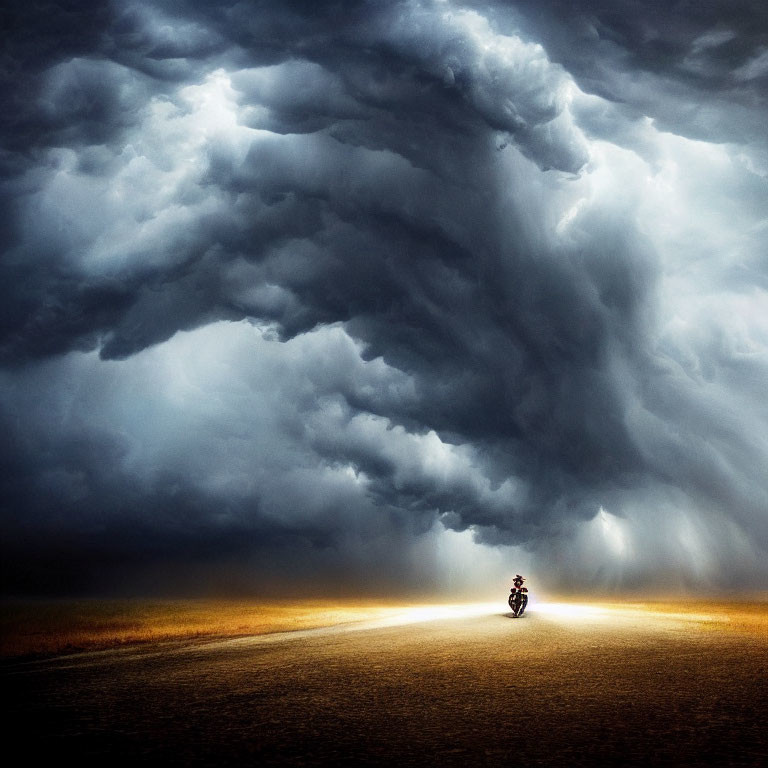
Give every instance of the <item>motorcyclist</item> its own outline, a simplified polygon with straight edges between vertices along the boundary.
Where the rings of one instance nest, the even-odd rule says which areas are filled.
[[[515,614],[517,617],[522,616],[527,605],[528,599],[528,589],[522,585],[525,580],[520,574],[516,574],[510,593],[508,602],[513,611],[515,610],[515,603],[518,602],[520,607]]]

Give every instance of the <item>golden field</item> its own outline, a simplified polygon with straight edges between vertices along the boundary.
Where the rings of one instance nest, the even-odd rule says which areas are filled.
[[[0,655],[7,657],[56,654],[99,650],[134,644],[184,640],[208,637],[232,637],[309,629],[383,617],[397,610],[390,605],[358,601],[294,600],[288,601],[219,600],[92,600],[9,603],[4,604],[0,624]]]
[[[0,621],[0,656],[7,658],[52,655],[101,650],[130,645],[233,637],[305,630],[363,621],[385,620],[400,616],[427,614],[448,604],[396,603],[383,600],[240,600],[164,600],[124,599],[120,600],[98,600],[14,602],[4,604]],[[712,631],[727,630],[768,635],[768,602],[763,599],[749,602],[686,599],[651,602],[604,600],[587,603],[568,601],[542,604],[542,611],[548,606],[561,605],[565,611],[581,608],[618,614],[679,618]],[[498,612],[503,613],[507,607],[501,599]],[[534,602],[529,610],[537,610]]]
[[[142,641],[97,653],[4,659],[0,667],[9,708],[7,748],[35,764],[52,759],[84,765],[287,766],[388,765],[505,768],[514,765],[591,768],[595,765],[750,768],[768,765],[768,604],[699,601],[619,602],[535,602],[522,620],[512,619],[503,603],[395,605],[391,603],[210,601],[75,603],[34,611],[25,624],[15,625],[16,649],[70,643],[69,648]],[[342,622],[317,631],[256,634],[281,629],[304,629],[330,622]],[[43,632],[32,647],[33,625]]]

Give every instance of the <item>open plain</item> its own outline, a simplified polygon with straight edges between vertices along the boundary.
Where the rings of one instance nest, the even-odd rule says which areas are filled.
[[[765,604],[715,609],[670,606],[539,604],[517,621],[499,607],[482,605],[392,612],[381,618],[300,631],[231,638],[180,640],[36,659],[7,658],[3,665],[4,688],[11,711],[6,721],[11,745],[21,747],[28,763],[44,757],[77,764],[250,765],[317,765],[560,766],[589,765],[760,766],[768,764],[768,637]]]

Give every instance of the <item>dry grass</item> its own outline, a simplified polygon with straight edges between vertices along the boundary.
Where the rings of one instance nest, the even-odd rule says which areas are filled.
[[[765,688],[768,640],[728,629],[729,623],[709,618],[728,615],[764,618],[766,606],[720,605],[698,601],[656,603],[620,602],[615,599],[568,610],[532,613],[526,621],[509,620],[500,606],[479,614],[364,631],[309,634],[300,642],[194,643],[173,653],[102,654],[83,659],[10,666],[3,680],[8,707],[6,750],[19,749],[29,763],[59,761],[141,764],[299,766],[376,765],[508,768],[529,765],[575,768],[599,765],[634,766],[763,766],[768,754],[767,706]]]
[[[376,602],[307,600],[265,602],[224,600],[111,600],[107,601],[84,600],[4,604],[0,624],[0,657],[34,656],[98,650],[133,644],[211,637],[231,637],[308,629],[355,621],[380,618],[397,612],[392,606]]]
[[[768,638],[768,600],[765,595],[759,595],[755,599],[747,600],[736,599],[732,600],[699,598],[673,599],[641,602],[633,600],[628,601],[600,600],[593,604],[616,613],[628,613],[643,612],[662,617],[675,618],[697,623],[701,628],[716,631],[734,631],[751,634],[758,634]]]
[[[250,600],[94,600],[14,603],[4,604],[0,621],[0,657],[9,658],[52,655],[106,649],[133,644],[189,640],[199,638],[221,638],[310,629],[358,621],[389,618],[419,606],[368,600],[316,600],[258,601]],[[618,614],[643,612],[696,622],[701,628],[713,631],[735,631],[768,637],[768,602],[761,600],[748,602],[693,600],[671,600],[650,602],[602,600],[592,604]],[[506,608],[500,600],[500,611]]]
[[[683,616],[702,615],[707,617],[701,619],[701,623],[707,628],[715,630],[720,629],[760,634],[768,637],[768,603],[763,601],[756,602],[726,601],[711,601],[702,600],[695,601],[660,603],[648,603],[641,606],[646,610],[657,613],[667,614],[672,613],[679,614]]]

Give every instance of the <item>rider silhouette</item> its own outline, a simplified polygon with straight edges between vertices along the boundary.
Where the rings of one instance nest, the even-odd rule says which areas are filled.
[[[516,574],[510,594],[509,599],[509,603],[514,612],[514,604],[519,600],[520,609],[514,614],[519,617],[522,616],[527,605],[528,599],[528,589],[523,586],[524,579],[521,575]]]

